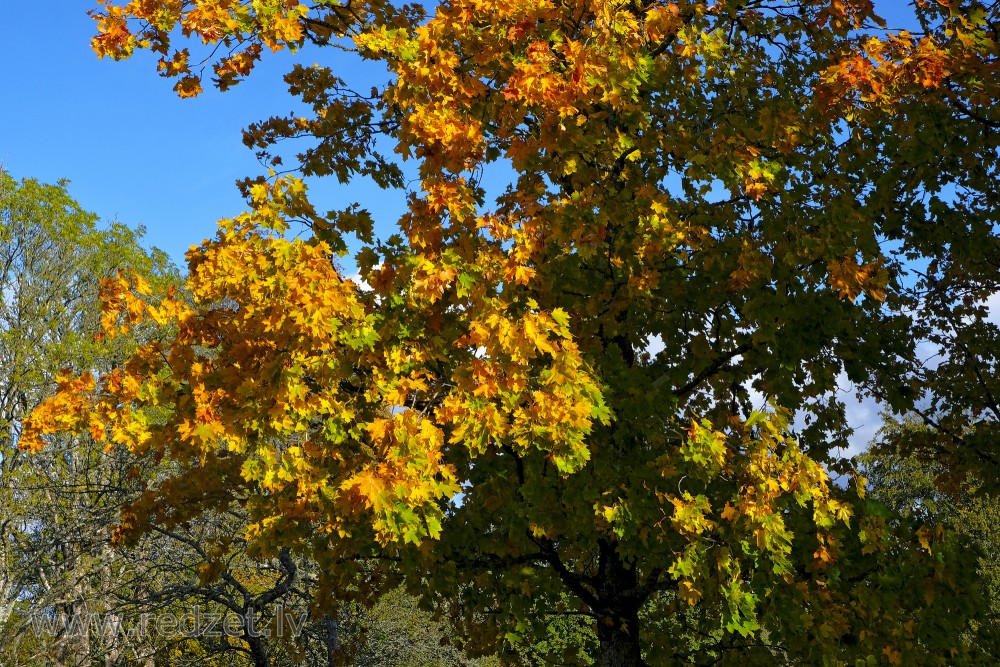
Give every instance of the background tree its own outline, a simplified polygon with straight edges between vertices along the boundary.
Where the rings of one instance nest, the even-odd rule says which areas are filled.
[[[859,458],[860,464],[869,481],[872,497],[887,506],[890,518],[902,528],[918,533],[924,541],[944,529],[952,531],[963,539],[964,547],[974,553],[977,561],[964,576],[975,579],[980,589],[973,594],[989,606],[978,626],[969,631],[970,639],[979,645],[988,659],[996,660],[1000,648],[997,623],[1000,618],[1000,572],[997,567],[1000,545],[994,528],[1000,512],[996,497],[982,491],[984,486],[973,477],[967,478],[962,486],[954,484],[954,472],[944,463],[929,463],[916,452],[903,456],[891,454],[902,443],[918,441],[933,430],[918,414],[903,420],[887,419],[870,451]]]
[[[129,337],[99,343],[94,337],[101,331],[98,281],[117,270],[135,271],[164,286],[177,278],[164,254],[141,247],[139,233],[115,223],[101,229],[95,216],[81,209],[67,192],[67,182],[47,185],[28,179],[19,182],[0,169],[0,346],[0,477],[2,557],[2,621],[10,641],[5,648],[4,662],[23,664],[39,660],[66,665],[87,663],[92,655],[113,655],[122,649],[113,638],[87,632],[87,613],[107,611],[101,605],[113,589],[122,564],[107,547],[112,529],[118,522],[121,505],[136,494],[135,459],[122,453],[105,453],[87,437],[62,437],[40,456],[28,457],[17,448],[22,417],[41,400],[60,372],[107,371],[130,353],[135,341]],[[57,615],[62,633],[43,642],[29,636],[31,612]]]

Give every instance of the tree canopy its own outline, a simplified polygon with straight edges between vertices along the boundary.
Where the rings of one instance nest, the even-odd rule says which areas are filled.
[[[837,392],[845,379],[897,411],[918,411],[928,424],[925,452],[954,460],[956,471],[990,469],[997,457],[991,432],[1000,417],[991,386],[997,328],[983,317],[997,280],[996,3],[914,2],[920,31],[889,31],[868,0],[747,1],[456,0],[427,4],[207,0],[101,2],[96,53],[121,59],[149,49],[181,96],[198,96],[209,78],[222,91],[246,77],[268,50],[342,50],[385,65],[385,77],[355,90],[334,66],[296,66],[285,79],[307,113],[262,120],[243,136],[272,171],[241,183],[251,210],[220,223],[218,235],[190,251],[186,291],[155,292],[140,277],[121,274],[102,283],[108,335],[150,322],[165,332],[108,373],[65,376],[57,393],[26,420],[20,446],[39,450],[48,433],[85,430],[100,442],[176,462],[176,473],[127,509],[117,539],[127,542],[153,525],[177,525],[240,497],[251,519],[246,538],[261,555],[291,547],[317,558],[323,590],[341,598],[367,594],[359,573],[375,564],[429,596],[452,597],[467,644],[478,651],[557,634],[554,623],[584,617],[598,664],[951,664],[985,659],[977,643],[962,640],[976,611],[953,574],[966,558],[956,535],[899,531],[865,495],[864,484],[837,455],[850,433]],[[319,212],[307,194],[328,176],[344,184],[364,177],[407,199],[395,234],[380,235],[364,204]],[[921,356],[930,344],[946,359],[931,369]],[[359,270],[353,277],[338,264],[348,254]],[[290,156],[284,149],[293,138],[307,145]]]

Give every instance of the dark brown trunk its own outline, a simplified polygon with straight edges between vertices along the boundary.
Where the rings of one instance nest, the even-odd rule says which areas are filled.
[[[603,608],[603,616],[599,618],[597,630],[600,654],[598,663],[602,667],[646,667],[641,655],[639,611],[641,604],[637,573],[633,565],[622,560],[614,543],[601,540],[599,547],[599,571],[598,596]]]
[[[250,653],[251,661],[255,667],[270,667],[270,661],[267,649],[265,643],[260,637],[244,634],[244,640],[247,642]]]
[[[600,667],[643,667],[645,664],[642,659],[638,633],[639,627],[638,613],[634,613],[628,618],[610,616],[600,620],[598,627],[598,635],[600,650]]]
[[[243,639],[248,645],[251,661],[254,667],[271,667],[270,658],[267,649],[267,645],[260,628],[257,625],[258,620],[255,614],[255,609],[252,606],[243,608]]]

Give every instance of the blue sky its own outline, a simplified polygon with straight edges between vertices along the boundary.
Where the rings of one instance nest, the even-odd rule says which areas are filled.
[[[155,75],[155,59],[146,51],[127,61],[98,60],[88,44],[97,26],[86,14],[90,1],[62,4],[41,14],[33,3],[16,3],[5,9],[4,27],[0,30],[0,62],[4,63],[0,112],[0,164],[16,177],[32,177],[49,183],[63,177],[71,180],[71,194],[86,208],[106,219],[147,228],[147,242],[164,250],[180,265],[188,247],[213,234],[217,220],[243,211],[245,206],[234,184],[237,179],[264,172],[251,151],[241,144],[241,128],[272,115],[288,114],[295,107],[281,78],[294,61],[314,56],[308,53],[268,55],[253,76],[223,95],[211,89],[195,100],[180,100],[171,89],[173,83]],[[332,207],[362,201],[376,212],[388,213],[385,195],[362,184],[325,193],[321,205]],[[323,53],[324,62],[329,64],[331,53]]]
[[[64,176],[72,181],[72,194],[89,210],[132,226],[146,224],[149,240],[179,261],[188,245],[212,233],[215,218],[240,210],[241,201],[232,184],[238,175],[251,172],[257,165],[251,153],[242,147],[237,129],[271,108],[263,80],[231,96],[212,96],[195,105],[177,99],[166,82],[153,75],[150,59],[119,63],[98,60],[88,46],[95,26],[86,13],[87,2],[40,13],[30,2],[11,5],[0,42],[0,59],[7,64],[2,75],[6,101],[0,107],[0,161],[14,176],[53,181]]]
[[[294,59],[287,53],[265,58],[253,77],[223,95],[211,89],[196,100],[179,100],[171,89],[172,83],[156,76],[154,59],[146,52],[124,63],[97,59],[88,45],[96,27],[85,11],[93,5],[86,0],[78,3],[59,3],[42,10],[34,3],[9,3],[0,35],[0,62],[4,63],[0,109],[0,164],[17,177],[31,177],[50,182],[64,177],[71,180],[71,192],[85,208],[107,219],[147,228],[147,241],[165,251],[180,265],[187,248],[214,233],[216,220],[239,213],[245,207],[233,183],[239,178],[263,171],[250,150],[242,146],[240,128],[269,116],[288,113],[294,107],[281,79]],[[402,207],[401,198],[389,196],[363,183],[344,188],[325,182],[320,205],[327,208],[361,201],[380,221],[394,221]],[[901,0],[880,0],[877,4],[893,25],[906,25],[907,8]],[[314,55],[306,51],[296,57],[307,62]],[[330,49],[321,54],[325,65],[330,60]]]

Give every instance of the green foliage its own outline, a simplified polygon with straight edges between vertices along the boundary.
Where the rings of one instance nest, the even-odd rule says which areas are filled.
[[[896,525],[901,530],[916,533],[922,545],[934,549],[933,540],[946,536],[964,551],[965,567],[957,571],[963,586],[971,588],[968,604],[976,600],[986,608],[965,633],[964,640],[980,648],[987,655],[1000,656],[1000,541],[996,527],[1000,517],[1000,504],[995,497],[983,491],[984,486],[976,477],[967,477],[957,485],[953,472],[940,462],[925,459],[916,454],[903,456],[885,453],[895,448],[890,442],[919,438],[931,429],[916,416],[900,421],[888,419],[876,440],[873,451],[860,457],[860,464],[869,480],[872,498],[886,505],[886,521]]]

